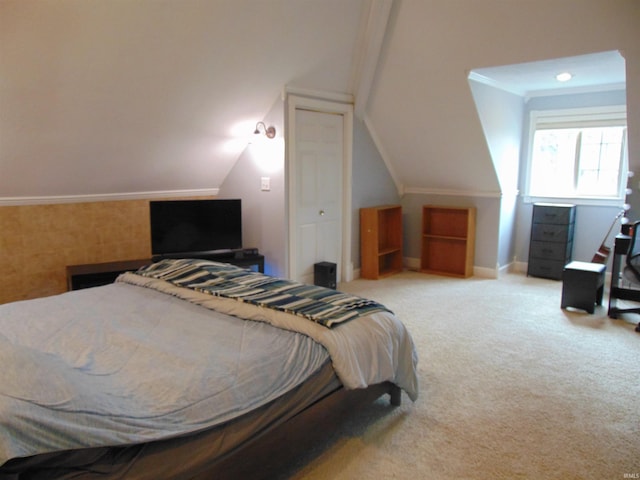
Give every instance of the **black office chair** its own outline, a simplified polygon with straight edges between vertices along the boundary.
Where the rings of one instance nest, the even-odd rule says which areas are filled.
[[[640,228],[640,221],[638,221],[633,224],[631,238],[625,262],[626,264],[623,270],[623,276],[625,280],[632,284],[637,288],[640,288],[640,236],[639,232]],[[622,310],[625,313],[636,313],[640,314],[640,308],[630,308]],[[635,330],[640,333],[640,321]]]

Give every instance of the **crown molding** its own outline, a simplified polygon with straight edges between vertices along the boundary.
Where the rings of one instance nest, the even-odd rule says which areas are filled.
[[[459,196],[474,197],[497,198],[504,197],[501,191],[475,191],[469,190],[447,189],[413,187],[412,187],[404,187],[404,194],[436,195],[443,196],[454,196],[461,197]]]
[[[368,8],[363,9],[363,16],[361,23],[351,75],[350,90],[355,96],[355,113],[358,118],[364,117],[375,75],[380,57],[393,4],[393,0],[369,0]]]
[[[169,198],[203,196],[216,196],[220,193],[218,188],[205,189],[175,190],[165,191],[134,192],[126,193],[100,194],[69,195],[57,196],[36,196],[14,197],[0,197],[0,206],[11,206],[28,205],[49,204],[80,203],[114,201]]]

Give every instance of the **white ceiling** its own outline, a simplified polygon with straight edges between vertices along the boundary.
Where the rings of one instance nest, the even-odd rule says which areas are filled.
[[[470,74],[470,78],[517,94],[521,96],[528,97],[576,92],[600,91],[606,89],[623,89],[626,81],[625,60],[617,50],[569,57],[509,65],[473,69]],[[569,72],[572,76],[571,80],[564,82],[560,82],[554,77],[561,72]]]
[[[218,188],[247,145],[257,122],[263,119],[279,101],[286,85],[321,91],[347,92],[352,79],[356,43],[368,0],[95,0],[1,0],[0,13],[0,197],[88,195],[198,190]]]
[[[617,50],[625,53],[628,86],[638,73],[629,66],[640,60],[640,1],[564,0],[560,2],[532,0],[507,1],[501,0],[403,0],[394,4],[394,11],[389,24],[387,41],[382,55],[367,112],[375,136],[388,154],[394,178],[405,192],[484,196],[499,196],[504,192],[479,116],[468,77],[471,71],[507,65],[525,65],[535,61],[576,57]],[[509,157],[500,159],[501,165],[518,166],[520,148],[515,118],[510,134]],[[503,84],[515,89],[513,69],[509,69],[510,75],[501,79]],[[522,88],[521,97],[527,91],[542,88],[540,84]],[[496,77],[507,69],[487,72]],[[532,74],[523,72],[519,76],[531,80]],[[493,115],[507,115],[495,107]],[[627,89],[627,99],[636,95]],[[518,108],[524,109],[524,97]]]
[[[640,3],[636,0],[564,0],[560,2],[485,0],[104,0],[0,0],[0,197],[92,195],[219,188],[241,154],[257,121],[283,112],[281,91],[286,87],[351,95],[399,187],[494,193],[500,188],[469,85],[468,75],[472,71],[525,96],[541,91],[546,82],[527,83],[536,78],[527,67],[533,59],[538,72],[555,73],[558,62],[540,59],[570,58],[576,75],[573,85],[582,86],[590,75],[616,72],[612,78],[598,78],[595,83],[624,81],[621,55],[595,52],[624,51],[629,89],[640,83]],[[590,59],[596,70],[585,70],[577,60]],[[390,11],[390,15],[379,15],[379,23],[370,12]],[[369,28],[381,30],[385,35],[368,35]],[[371,47],[371,39],[380,40],[381,48]],[[629,92],[628,99],[638,98],[637,90]],[[630,154],[636,139],[630,136]]]

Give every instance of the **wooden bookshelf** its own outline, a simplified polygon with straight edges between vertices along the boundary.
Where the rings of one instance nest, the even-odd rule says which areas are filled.
[[[421,261],[420,271],[427,273],[461,277],[470,277],[473,273],[475,246],[475,231],[476,209],[472,207],[455,207],[427,205],[423,207],[422,218]]]
[[[398,205],[386,205],[360,209],[361,259],[361,278],[376,279],[402,271],[403,264],[402,247],[402,208]]]

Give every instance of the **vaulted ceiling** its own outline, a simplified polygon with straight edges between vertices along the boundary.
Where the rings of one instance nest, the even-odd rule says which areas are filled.
[[[499,187],[467,80],[470,70],[618,50],[626,57],[628,85],[640,85],[640,3],[634,0],[526,0],[515,2],[498,0],[182,0],[0,0],[0,198],[80,195],[206,189],[219,187],[241,153],[256,121],[263,119],[280,100],[284,87],[355,95],[359,115],[363,118],[400,188],[498,191]],[[640,87],[628,87],[628,99],[638,102]],[[637,135],[630,139],[630,151],[640,151]],[[637,102],[629,110],[639,124]]]
[[[0,5],[0,98],[2,102],[0,184],[0,197],[15,196],[105,194],[114,193],[218,188],[240,154],[257,121],[263,118],[288,84],[312,89],[347,92],[365,0],[118,0],[3,0]]]

